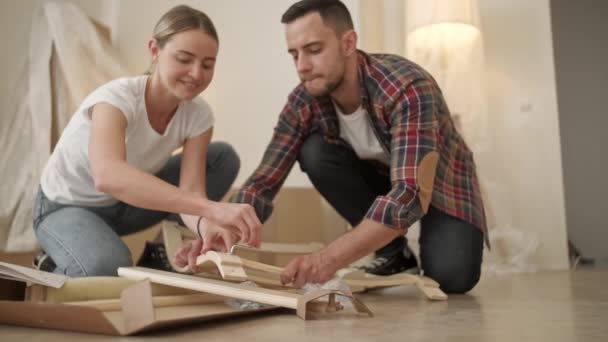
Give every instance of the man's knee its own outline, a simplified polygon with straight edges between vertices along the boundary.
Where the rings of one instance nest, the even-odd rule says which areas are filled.
[[[324,162],[323,156],[328,153],[328,143],[318,134],[312,134],[302,144],[298,158],[302,171],[306,173],[311,177],[319,177],[327,171],[327,163]]]
[[[447,214],[431,206],[422,220],[420,243],[421,249],[421,263],[425,274],[438,282],[442,290],[447,293],[464,293],[470,291],[478,282],[480,277],[483,254],[483,233],[476,227],[462,220]]]
[[[240,159],[237,153],[233,147],[229,144],[224,142],[213,142],[213,147],[217,152],[215,160],[211,161],[211,164],[219,166],[227,173],[236,177],[240,168]]]
[[[438,282],[442,290],[447,293],[460,294],[470,291],[478,283],[481,272],[481,265],[471,260],[467,261],[463,260],[461,263],[457,264],[452,260],[442,259],[424,263],[424,274]]]

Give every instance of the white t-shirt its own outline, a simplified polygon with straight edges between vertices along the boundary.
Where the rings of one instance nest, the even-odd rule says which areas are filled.
[[[344,114],[334,102],[334,107],[338,117],[340,128],[340,137],[349,143],[359,158],[377,160],[387,165],[390,165],[390,157],[383,149],[373,130],[367,111],[360,106],[356,111],[351,114]]]
[[[139,76],[114,80],[100,87],[87,96],[68,123],[42,173],[41,186],[45,194],[50,200],[65,204],[93,206],[107,206],[116,203],[116,199],[107,194],[96,191],[91,173],[88,152],[91,123],[90,111],[95,104],[103,102],[115,106],[125,115],[127,122],[125,137],[127,163],[141,170],[153,174],[159,171],[167,162],[174,150],[183,145],[186,139],[200,135],[213,126],[214,120],[211,108],[203,99],[198,97],[190,101],[181,101],[173,117],[162,135],[153,129],[149,122],[145,102],[145,90],[148,76]]]

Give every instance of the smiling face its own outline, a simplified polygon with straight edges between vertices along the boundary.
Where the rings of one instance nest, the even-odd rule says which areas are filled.
[[[345,57],[343,52],[342,39],[338,37],[333,29],[325,24],[318,12],[311,12],[286,24],[286,37],[288,52],[292,55],[299,78],[307,91],[313,96],[325,96],[335,91],[341,86],[345,71]]]
[[[180,100],[190,100],[194,98],[207,88],[213,78],[216,59],[218,52],[218,42],[212,36],[200,29],[190,29],[173,35],[162,47],[158,46],[157,41],[152,39],[149,44],[149,49],[155,64],[152,77],[157,78],[162,87],[174,97]]]

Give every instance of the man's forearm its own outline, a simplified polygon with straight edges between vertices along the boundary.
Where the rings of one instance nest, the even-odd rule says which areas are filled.
[[[337,264],[339,268],[345,267],[351,263],[367,255],[384,246],[391,241],[399,236],[403,235],[405,231],[397,229],[388,228],[380,223],[370,220],[364,219],[359,225],[349,232],[345,234],[328,245],[322,253],[327,257]]]

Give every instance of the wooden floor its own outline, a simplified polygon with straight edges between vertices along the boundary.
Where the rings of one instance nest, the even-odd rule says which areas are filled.
[[[257,317],[241,318],[153,333],[144,336],[122,337],[117,340],[163,340],[169,338],[173,341],[279,341],[283,342],[310,341],[443,341],[490,341],[494,342],[549,341],[608,341],[608,271],[575,271],[512,276],[486,276],[469,295],[451,296],[448,302],[428,302],[414,289],[408,287],[394,288],[361,295],[362,300],[375,312],[375,317],[355,316],[351,314],[325,317],[309,321],[303,321],[288,313],[272,313],[262,314]],[[35,341],[52,342],[116,340],[111,337],[0,325],[0,341]]]

